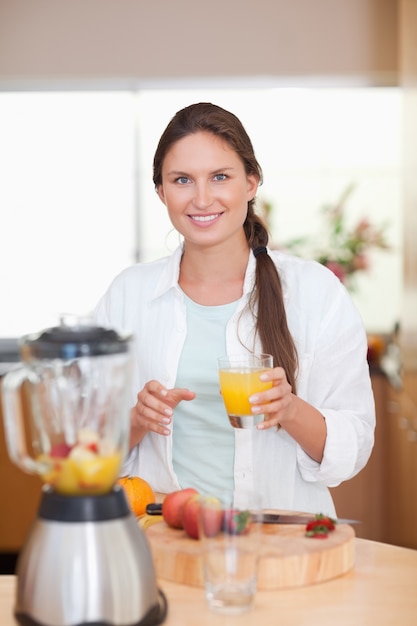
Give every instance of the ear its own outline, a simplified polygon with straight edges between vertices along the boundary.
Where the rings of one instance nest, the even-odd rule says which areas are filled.
[[[252,174],[247,176],[247,185],[248,201],[252,200],[255,196],[257,192],[259,184],[259,178],[256,174]]]
[[[159,197],[162,202],[166,205],[165,196],[163,188],[163,184],[162,186],[161,184],[157,186],[156,190]]]

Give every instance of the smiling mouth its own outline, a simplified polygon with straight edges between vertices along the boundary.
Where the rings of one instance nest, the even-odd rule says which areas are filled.
[[[216,213],[218,214],[204,215],[189,215],[190,219],[194,221],[201,222],[209,222],[214,220],[218,218],[222,213]]]

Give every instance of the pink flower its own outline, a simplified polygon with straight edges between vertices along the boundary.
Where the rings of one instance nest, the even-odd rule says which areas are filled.
[[[358,253],[352,260],[353,271],[364,270],[368,270],[369,268],[369,264],[368,257],[363,253]]]
[[[300,256],[307,256],[314,258],[329,269],[351,290],[355,290],[355,277],[357,272],[363,272],[369,270],[369,253],[374,247],[389,251],[390,247],[385,237],[386,226],[378,227],[365,217],[357,221],[352,227],[348,226],[345,214],[345,203],[353,189],[351,184],[343,193],[338,202],[333,206],[324,206],[322,212],[325,219],[325,228],[320,238],[321,242],[316,249],[314,243],[309,245],[309,237],[300,237],[289,242],[285,248]]]
[[[362,239],[366,239],[366,237],[367,233],[372,231],[372,227],[370,221],[364,217],[357,225],[354,231],[354,232],[360,240]]]

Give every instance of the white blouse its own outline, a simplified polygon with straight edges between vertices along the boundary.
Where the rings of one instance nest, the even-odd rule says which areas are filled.
[[[318,409],[326,420],[327,436],[322,463],[313,461],[284,429],[252,430],[235,429],[234,479],[236,492],[253,489],[261,493],[263,508],[275,508],[336,515],[329,489],[356,475],[367,463],[374,443],[375,409],[367,359],[367,338],[361,318],[345,288],[330,270],[313,261],[308,261],[270,250],[269,254],[278,268],[283,286],[288,325],[296,344],[299,361],[297,381],[297,395]],[[96,308],[96,321],[103,325],[132,332],[135,338],[135,370],[131,392],[131,402],[134,407],[137,394],[150,379],[157,379],[169,389],[175,385],[178,365],[187,330],[184,296],[178,285],[179,267],[182,249],[178,248],[172,255],[150,263],[137,264],[122,271],[114,280]],[[167,493],[180,488],[172,463],[172,437],[149,432],[127,457],[123,472],[144,477],[157,492]],[[250,349],[262,350],[254,335],[253,317],[245,307],[253,285],[256,260],[251,252],[247,267],[242,298],[226,329],[227,352],[234,355],[243,351],[242,343]]]

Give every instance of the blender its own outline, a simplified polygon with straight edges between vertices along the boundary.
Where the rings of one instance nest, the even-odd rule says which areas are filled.
[[[39,475],[44,483],[38,512],[18,558],[15,617],[22,626],[151,626],[164,622],[167,610],[166,598],[157,586],[154,567],[148,542],[128,504],[123,490],[117,483],[122,461],[127,451],[130,419],[129,394],[132,365],[131,336],[118,333],[114,330],[95,326],[91,321],[66,318],[58,326],[21,338],[20,343],[22,366],[7,373],[3,379],[2,390],[6,440],[10,457],[22,470]]]

